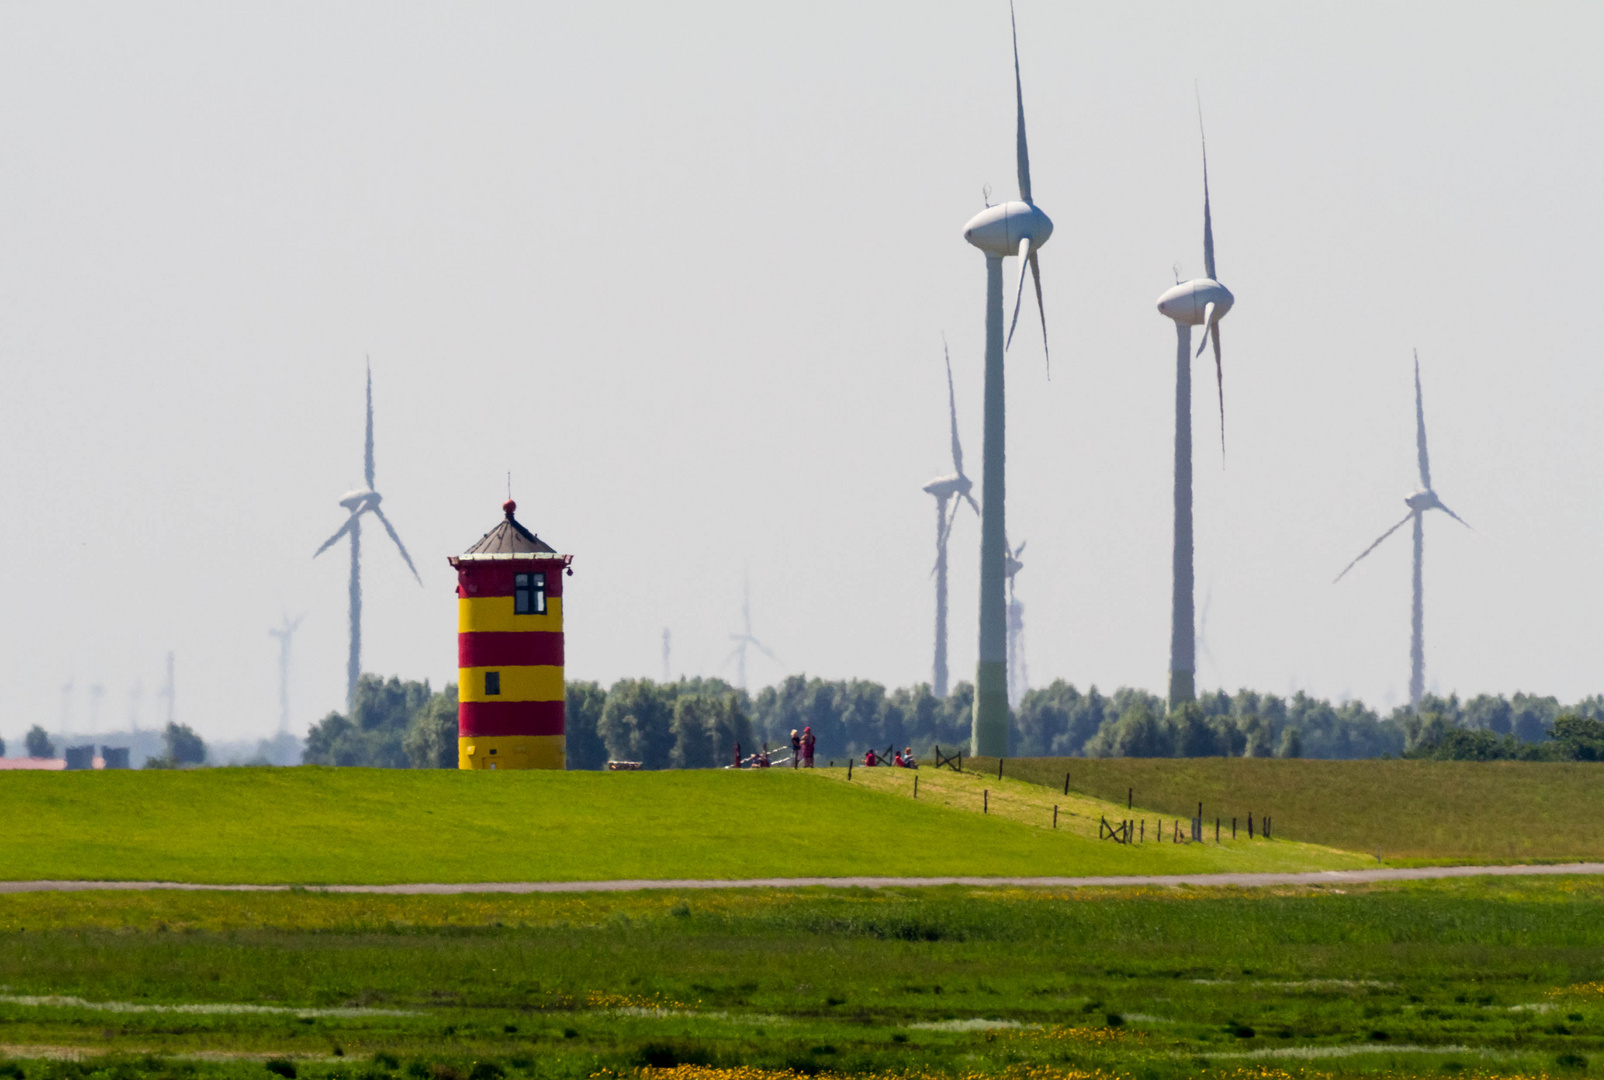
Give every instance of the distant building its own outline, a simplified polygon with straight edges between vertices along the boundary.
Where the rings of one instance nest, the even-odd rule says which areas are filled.
[[[104,769],[130,769],[130,747],[119,747],[101,746],[101,753]]]
[[[65,748],[66,770],[88,770],[94,768],[95,749],[94,744],[78,746],[69,746]]]
[[[564,654],[562,585],[573,556],[559,554],[514,519],[516,505],[510,498],[503,506],[506,518],[463,555],[448,558],[459,577],[459,769],[562,769],[566,768]]]

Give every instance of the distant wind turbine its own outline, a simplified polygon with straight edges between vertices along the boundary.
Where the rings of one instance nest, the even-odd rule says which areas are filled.
[[[1206,144],[1203,140],[1204,233],[1203,246],[1205,277],[1177,284],[1159,297],[1158,311],[1175,321],[1177,334],[1176,423],[1174,450],[1174,522],[1172,572],[1172,624],[1168,703],[1171,710],[1195,698],[1196,655],[1194,613],[1193,521],[1191,404],[1191,326],[1200,325],[1204,332],[1196,355],[1200,357],[1212,338],[1219,392],[1222,454],[1224,449],[1223,369],[1221,363],[1220,320],[1234,307],[1234,295],[1217,280],[1207,173]],[[1200,139],[1202,134],[1202,115],[1199,103]]]
[[[314,552],[314,559],[343,536],[350,536],[349,616],[349,635],[347,709],[352,707],[361,668],[361,633],[360,518],[370,512],[381,522],[421,587],[421,580],[396,530],[380,508],[382,495],[375,490],[373,410],[371,368],[370,364],[367,369],[366,398],[366,428],[364,470],[365,488],[349,492],[339,501],[349,512],[348,520]]]
[[[166,724],[172,724],[176,722],[175,693],[175,653],[170,650],[166,656],[166,676],[164,684],[157,697],[165,703]]]
[[[1023,604],[1015,597],[1015,577],[1025,564],[1019,559],[1027,542],[1023,541],[1019,546],[1008,551],[1005,566],[1008,590],[1007,625],[1007,662],[1009,703],[1012,708],[1017,708],[1028,689],[1028,672],[1025,662],[1022,634],[1023,628]]]
[[[937,556],[932,572],[936,582],[936,617],[932,691],[935,697],[943,700],[948,694],[947,610],[948,598],[947,540],[962,501],[967,501],[978,515],[981,509],[971,494],[972,482],[964,472],[962,448],[959,438],[950,358],[944,342],[949,398],[951,445],[954,473],[936,478],[924,486],[923,490],[935,497],[937,512]],[[949,518],[948,505],[956,496],[958,501],[954,503]]]
[[[290,715],[289,694],[289,675],[292,638],[305,616],[300,616],[292,621],[284,614],[279,628],[269,628],[269,635],[279,640],[279,694],[280,714],[279,735],[288,733]]]
[[[1467,528],[1468,524],[1442,502],[1433,489],[1431,481],[1418,358],[1417,350],[1414,356],[1414,370],[1417,430],[1417,454],[1420,488],[1404,499],[1410,511],[1404,518],[1385,532],[1348,564],[1333,582],[1339,581],[1361,560],[1406,523],[1413,522],[1413,554],[1410,661],[1411,667],[1409,690],[1411,707],[1417,707],[1424,693],[1423,615],[1423,519],[1426,512],[1433,509],[1441,510]]]
[[[671,681],[670,650],[671,643],[670,628],[664,627],[662,635],[662,648],[663,680],[665,684]]]
[[[731,658],[737,662],[737,683],[739,688],[743,690],[747,689],[746,674],[746,650],[749,645],[757,649],[777,664],[781,663],[770,649],[753,636],[751,629],[750,606],[750,589],[748,580],[744,585],[742,610],[743,618],[743,631],[738,634],[733,633],[729,635],[731,640],[737,642],[736,647],[726,660],[726,664]]]
[[[1016,89],[1016,162],[1020,200],[986,208],[965,225],[963,238],[985,254],[987,279],[983,451],[983,491],[979,615],[979,650],[972,729],[971,753],[999,757],[1008,753],[1009,727],[1007,656],[1005,477],[1005,395],[1004,358],[1021,310],[1027,268],[1034,284],[1045,342],[1046,329],[1037,252],[1051,236],[1054,224],[1033,201],[1017,44],[1017,29],[1010,4]],[[1020,260],[1013,319],[1004,335],[1002,258],[1012,256]]]

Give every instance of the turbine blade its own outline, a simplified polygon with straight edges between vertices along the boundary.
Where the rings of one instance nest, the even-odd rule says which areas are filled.
[[[397,532],[379,507],[374,506],[370,509],[380,520],[390,537],[396,545],[406,563],[421,587],[421,579]]]
[[[963,475],[963,456],[959,436],[956,415],[955,395],[950,362],[950,354],[943,334],[944,355],[949,386],[949,404],[951,431],[951,447],[955,470],[959,475]]]
[[[1339,582],[1356,564],[1370,553],[1389,536],[1411,520],[1414,515],[1413,510],[1399,522],[1387,530],[1362,552],[1334,579],[1333,584]]]
[[[1423,401],[1419,371],[1418,350],[1415,350],[1414,357],[1417,419],[1417,453],[1421,484],[1424,489],[1431,490],[1431,483],[1426,432],[1423,413]]]
[[[1472,531],[1476,531],[1468,523],[1438,499],[1438,508],[1442,510],[1455,520]]]
[[[1213,324],[1216,305],[1211,302],[1205,306],[1203,322],[1203,332],[1195,357],[1201,357],[1208,344],[1209,330]]]
[[[961,503],[955,502],[951,514],[947,516],[944,526],[939,538],[940,545],[944,547],[947,542]]]
[[[1215,259],[1207,171],[1206,146],[1206,135],[1204,131],[1200,92],[1196,92],[1200,130],[1200,141],[1202,148],[1203,178],[1205,199],[1204,218],[1204,262],[1206,275],[1211,279],[1216,279]]]
[[[1015,560],[1018,561],[1028,541],[1021,541],[1020,545],[1012,551],[1012,555]]]
[[[1033,203],[1032,197],[1028,151],[1017,43],[1017,26],[1012,3],[1010,0],[1010,13],[1016,82],[1017,126],[1016,139],[1017,167],[1020,199],[1027,203]]]
[[[1026,237],[1020,240],[1018,247],[1019,267],[1019,274],[1016,292],[1016,302],[1005,345],[1005,352],[1011,344],[1011,340],[1016,327],[1022,304],[1023,292],[1029,268],[1030,238]]]
[[[1047,365],[1047,376],[1050,381],[1050,354],[1048,348],[1045,312],[1042,300],[1042,291],[1037,252],[1032,251],[1029,256],[1028,260],[1033,280],[1044,337],[1044,354]]]
[[[353,512],[339,530],[323,543],[316,551],[313,557],[315,558],[330,547],[343,536],[350,532],[359,515],[359,512]]]
[[[977,516],[981,516],[981,507],[971,494],[965,492],[962,496],[971,506]]]
[[[366,402],[365,470],[364,474],[367,486],[369,490],[373,489],[375,478],[374,454],[373,413],[371,367],[370,360],[367,371]]]
[[[777,656],[767,647],[755,638],[749,638],[748,642],[777,664],[781,663]]]
[[[1223,370],[1221,358],[1220,329],[1220,324],[1217,319],[1210,328],[1209,335],[1212,339],[1213,349],[1216,366],[1222,450],[1222,463],[1225,455],[1225,425],[1223,399]]]

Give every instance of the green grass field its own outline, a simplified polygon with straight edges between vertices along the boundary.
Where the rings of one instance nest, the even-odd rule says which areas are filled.
[[[1096,840],[1091,813],[1125,814],[1124,808],[1081,799],[1079,824],[1066,816],[1055,831],[1040,788],[1020,781],[996,785],[997,814],[978,814],[980,785],[974,776],[944,781],[925,770],[926,798],[896,789],[893,770],[857,771],[853,783],[844,782],[845,770],[685,771],[630,773],[470,773],[451,770],[283,769],[230,768],[187,771],[0,772],[0,817],[8,824],[0,855],[0,880],[78,879],[301,884],[838,876],[1123,874],[1340,868],[1364,864],[1364,856],[1278,840],[1219,845],[1149,844],[1127,847]],[[931,799],[941,785],[971,790],[966,798]]]
[[[1043,890],[1012,889],[864,890],[827,889],[477,897],[180,893],[17,894],[0,896],[0,1057],[0,1076],[45,1080],[234,1076],[271,1080],[263,1062],[277,1058],[304,1080],[495,1080],[499,1077],[578,1078],[661,1074],[663,1080],[766,1080],[761,1070],[894,1077],[1131,1078],[1329,1076],[1579,1076],[1604,1060],[1604,881],[1508,878],[1342,888]]]
[[[1604,789],[1604,763],[1472,762],[1381,760],[1334,761],[1224,758],[1168,759],[1043,759],[1007,759],[1003,773],[1061,791],[1066,770],[1073,790],[1123,805],[1131,788],[1136,804],[1171,814],[1192,815],[1201,801],[1207,819],[1273,815],[1277,837],[1372,854],[1379,848],[1387,861],[1450,862],[1556,861],[1604,858],[1604,821],[1600,814],[1599,792]],[[965,760],[965,769],[981,776],[996,776],[995,758]]]

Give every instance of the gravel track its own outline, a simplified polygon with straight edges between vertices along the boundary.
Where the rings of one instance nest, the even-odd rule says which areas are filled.
[[[1604,862],[1539,865],[1451,866],[1284,873],[1238,873],[1064,877],[820,877],[732,879],[631,879],[602,881],[534,882],[430,883],[379,885],[306,885],[211,884],[147,881],[0,881],[0,893],[159,890],[245,892],[281,892],[296,889],[332,893],[418,895],[579,893],[660,890],[835,887],[888,888],[975,886],[1074,888],[1121,886],[1221,886],[1260,887],[1294,885],[1325,885],[1490,876],[1604,875]]]

